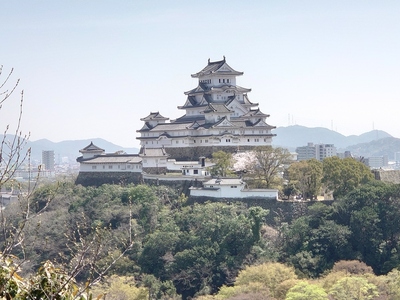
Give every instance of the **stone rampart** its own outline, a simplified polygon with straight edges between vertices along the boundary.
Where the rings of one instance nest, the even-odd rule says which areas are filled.
[[[99,186],[105,184],[113,184],[124,185],[133,183],[134,184],[138,184],[143,183],[143,181],[141,173],[125,172],[79,172],[78,176],[74,184],[80,184],[84,186]]]
[[[376,180],[379,180],[385,182],[397,184],[400,184],[400,170],[373,170],[373,174],[374,174]]]
[[[169,154],[169,158],[178,160],[191,161],[197,161],[201,157],[212,158],[212,154],[218,151],[222,151],[230,153],[235,153],[239,151],[246,151],[251,150],[255,148],[255,146],[239,146],[241,147],[235,146],[198,146],[194,147],[171,147],[165,148],[166,152]]]

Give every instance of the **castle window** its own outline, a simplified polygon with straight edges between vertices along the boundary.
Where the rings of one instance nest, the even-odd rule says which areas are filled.
[[[97,169],[97,166],[92,166],[92,169],[95,169],[93,170]]]
[[[208,140],[205,140],[205,143],[208,143]]]
[[[219,79],[219,83],[221,83],[221,79]]]
[[[230,139],[226,139],[226,142],[230,142],[231,140]]]
[[[194,175],[195,174],[198,174],[198,170],[193,170]]]
[[[111,165],[109,165],[109,169],[113,169],[113,166]]]
[[[247,139],[247,142],[250,142],[250,139]]]
[[[180,142],[177,140],[176,143],[177,144]]]
[[[105,165],[103,165],[103,169],[105,169]]]
[[[231,186],[231,188],[237,188],[237,186]]]
[[[225,83],[225,79],[223,79],[223,83]]]

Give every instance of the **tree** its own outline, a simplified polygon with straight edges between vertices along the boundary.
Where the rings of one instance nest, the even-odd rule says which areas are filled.
[[[291,154],[287,149],[278,147],[274,148],[271,146],[259,146],[254,149],[253,154],[253,159],[249,160],[246,166],[247,173],[255,177],[258,182],[258,186],[264,186],[267,188],[271,188],[280,184],[283,176],[283,171],[291,161]]]
[[[293,183],[296,187],[302,194],[304,199],[313,199],[317,197],[321,190],[322,182],[322,173],[323,169],[322,167],[322,163],[314,159],[297,162],[291,164],[288,170],[289,176],[289,183]]]
[[[20,192],[17,201],[4,208],[2,202],[0,209],[0,240],[1,244],[0,253],[0,291],[6,299],[14,298],[21,299],[83,299],[84,295],[89,287],[100,279],[111,267],[132,246],[129,238],[125,249],[116,257],[111,257],[107,265],[101,265],[102,258],[107,257],[111,239],[109,228],[101,226],[96,223],[85,223],[86,219],[75,223],[70,227],[65,227],[58,225],[69,238],[66,244],[68,249],[60,253],[61,259],[65,259],[66,264],[61,267],[56,267],[53,261],[48,260],[40,266],[33,266],[32,270],[23,270],[27,272],[31,271],[33,275],[28,278],[21,278],[16,271],[22,269],[29,263],[29,259],[39,256],[43,249],[38,247],[45,245],[48,241],[43,231],[49,234],[55,234],[41,228],[41,220],[56,194],[53,189],[45,190],[35,195],[35,191],[38,185],[38,179],[34,185],[31,181],[22,191],[23,186],[14,181],[14,173],[25,163],[30,164],[30,149],[25,149],[29,136],[21,133],[23,98],[22,90],[19,102],[19,112],[14,125],[7,124],[3,134],[0,138],[0,189],[7,185],[12,185],[14,190]],[[19,80],[14,83],[10,80],[13,70],[11,70],[0,83],[0,113],[12,99],[12,95],[17,91]],[[80,285],[76,283],[79,276],[85,277],[86,285]],[[3,70],[0,66],[0,79],[3,74]]]
[[[303,281],[301,281],[289,290],[286,296],[285,300],[307,300],[311,299],[316,300],[326,300],[328,296],[324,289],[315,284],[311,284],[307,282]]]
[[[214,176],[218,176],[225,177],[233,174],[232,170],[233,164],[233,158],[231,153],[229,153],[222,151],[217,151],[212,154],[212,161],[214,164],[211,169],[211,174]]]
[[[108,300],[145,300],[149,299],[147,289],[143,287],[136,287],[135,278],[131,277],[113,275],[106,278],[101,284],[97,286],[93,289],[93,293],[94,297],[98,296],[99,297],[106,295],[104,298]]]
[[[369,283],[367,279],[363,277],[353,276],[347,276],[340,279],[333,285],[329,291],[329,295],[336,300],[356,300],[375,299],[379,294],[376,285]]]
[[[279,263],[266,263],[256,266],[251,266],[241,271],[237,277],[235,284],[235,287],[245,286],[250,285],[256,283],[260,283],[270,291],[271,296],[275,297],[276,295],[279,284],[287,280],[297,279],[296,275],[293,268],[284,265]]]
[[[398,253],[400,238],[400,197],[398,185],[388,184],[376,181],[372,181],[357,188],[335,203],[335,217],[338,223],[348,226],[352,233],[350,240],[352,247],[353,257],[362,260],[373,268],[376,274],[381,274],[386,273],[398,265],[399,258]]]
[[[370,169],[364,164],[352,158],[346,158],[342,159],[336,156],[327,158],[323,160],[323,182],[329,190],[333,191],[333,194],[336,199],[344,196],[351,191],[363,184],[365,184],[373,180],[373,176]]]
[[[347,274],[363,275],[366,274],[373,274],[373,272],[372,268],[363,262],[362,262],[358,260],[342,260],[336,262],[333,267],[332,272],[344,272]]]
[[[30,149],[25,149],[29,136],[22,133],[21,130],[23,99],[23,91],[21,91],[19,103],[19,114],[16,119],[15,129],[13,129],[10,124],[7,124],[3,135],[0,135],[0,188],[13,178],[15,172],[24,162],[30,156]],[[0,66],[0,113],[5,104],[10,101],[13,94],[18,89],[19,79],[14,83],[11,82],[11,77],[13,73],[13,69],[7,74],[3,80],[1,80],[1,76],[3,76],[3,66]],[[15,134],[9,134],[12,129]]]

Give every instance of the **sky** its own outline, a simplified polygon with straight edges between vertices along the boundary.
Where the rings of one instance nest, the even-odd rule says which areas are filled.
[[[186,101],[184,92],[196,87],[198,81],[190,76],[205,67],[209,58],[213,61],[222,60],[224,55],[230,67],[245,73],[237,79],[237,85],[253,89],[249,94],[250,101],[258,104],[261,111],[270,115],[266,122],[277,127],[295,125],[311,127],[325,127],[346,135],[357,135],[376,129],[383,130],[400,139],[400,1],[338,0],[224,1],[203,1],[67,0],[15,0],[0,3],[0,63],[3,67],[0,82],[5,79],[11,68],[14,72],[3,91],[20,79],[16,92],[2,106],[0,112],[0,132],[8,125],[14,129],[18,118],[20,94],[23,89],[23,113],[21,129],[34,141],[45,138],[54,142],[83,139],[102,138],[124,147],[139,147],[137,130],[144,124],[140,119],[155,111],[174,120],[185,112],[176,108]]]

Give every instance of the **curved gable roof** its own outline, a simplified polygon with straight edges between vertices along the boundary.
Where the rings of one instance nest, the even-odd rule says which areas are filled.
[[[89,145],[84,148],[79,151],[81,152],[104,152],[105,150],[93,144],[93,143],[92,141]]]
[[[211,62],[209,58],[208,63],[206,67],[205,67],[200,71],[196,73],[191,75],[193,79],[194,78],[198,78],[200,77],[218,73],[228,75],[243,75],[243,72],[236,71],[227,64],[224,55],[224,59],[220,61]]]

